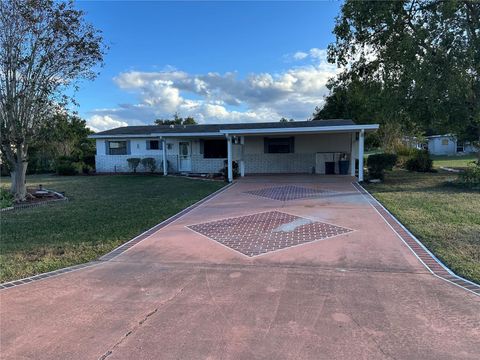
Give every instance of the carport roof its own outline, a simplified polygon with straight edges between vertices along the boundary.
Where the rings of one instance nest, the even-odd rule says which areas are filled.
[[[378,124],[373,124],[365,125],[355,124],[352,120],[342,119],[335,119],[331,120],[294,121],[290,122],[277,122],[222,124],[179,125],[161,125],[139,126],[131,126],[121,127],[97,133],[90,136],[92,138],[127,137],[160,136],[173,136],[177,135],[188,136],[221,136],[225,134],[269,134],[317,132],[330,131],[345,131],[374,130],[378,128]]]

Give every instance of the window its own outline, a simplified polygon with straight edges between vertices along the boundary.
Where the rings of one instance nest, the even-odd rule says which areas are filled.
[[[459,152],[464,152],[464,143],[459,141],[457,141],[457,147],[456,151]]]
[[[442,143],[443,146],[447,146],[449,144],[449,140],[447,139],[442,139],[441,145]]]
[[[267,153],[294,153],[294,137],[290,137],[286,138],[264,138],[264,152]]]
[[[147,140],[146,143],[146,149],[149,150],[160,150],[162,149],[161,142],[158,140]]]
[[[108,141],[107,144],[107,154],[110,155],[126,155],[128,154],[128,150],[127,141]]]
[[[201,152],[203,151],[204,158],[227,158],[227,141],[225,140],[211,139],[213,140],[205,140],[201,141]]]

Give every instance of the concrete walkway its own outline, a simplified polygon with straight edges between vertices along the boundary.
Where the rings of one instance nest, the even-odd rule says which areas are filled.
[[[246,178],[152,235],[114,259],[92,267],[0,291],[1,333],[1,359],[319,359],[477,359],[480,352],[480,297],[431,275],[346,177],[283,176]]]

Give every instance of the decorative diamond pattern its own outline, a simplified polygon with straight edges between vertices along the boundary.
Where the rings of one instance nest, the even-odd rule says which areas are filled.
[[[296,216],[278,211],[270,211],[261,213],[187,226],[187,227],[228,247],[250,257],[286,248],[311,242],[316,240],[325,239],[334,236],[350,232],[353,230]]]
[[[320,197],[324,195],[333,193],[332,191],[309,188],[291,185],[287,185],[285,186],[281,186],[265,188],[257,190],[247,191],[245,193],[281,201],[286,201],[299,199],[312,198]]]

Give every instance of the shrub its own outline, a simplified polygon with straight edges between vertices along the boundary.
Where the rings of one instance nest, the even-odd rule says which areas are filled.
[[[156,168],[156,160],[153,158],[143,158],[141,161],[142,166],[144,167],[145,171],[150,171],[151,173],[155,172]]]
[[[77,170],[78,168],[74,163],[66,161],[61,161],[63,162],[57,162],[56,169],[56,171],[58,175],[69,176],[75,175],[77,174]]]
[[[460,173],[457,182],[458,183],[463,186],[471,188],[480,189],[480,165],[476,164],[472,162],[465,170],[464,172]]]
[[[413,156],[410,157],[405,163],[405,168],[410,171],[423,172],[432,172],[433,162],[429,155],[427,151],[416,150]]]
[[[396,163],[397,159],[397,155],[393,154],[381,153],[379,154],[374,154],[370,155],[367,159],[367,163],[368,173],[370,179],[377,179],[384,180],[384,174],[385,170],[391,170]]]
[[[128,158],[127,161],[130,168],[135,174],[137,169],[137,168],[141,161],[141,159],[139,158]]]
[[[220,172],[223,176],[225,180],[228,180],[228,162],[226,159],[224,162],[224,166],[220,171]],[[232,168],[233,178],[237,178],[239,174],[239,169],[238,164],[236,161],[232,161]]]
[[[12,194],[8,190],[4,188],[0,188],[0,208],[5,208],[10,207],[13,205],[14,199]]]

